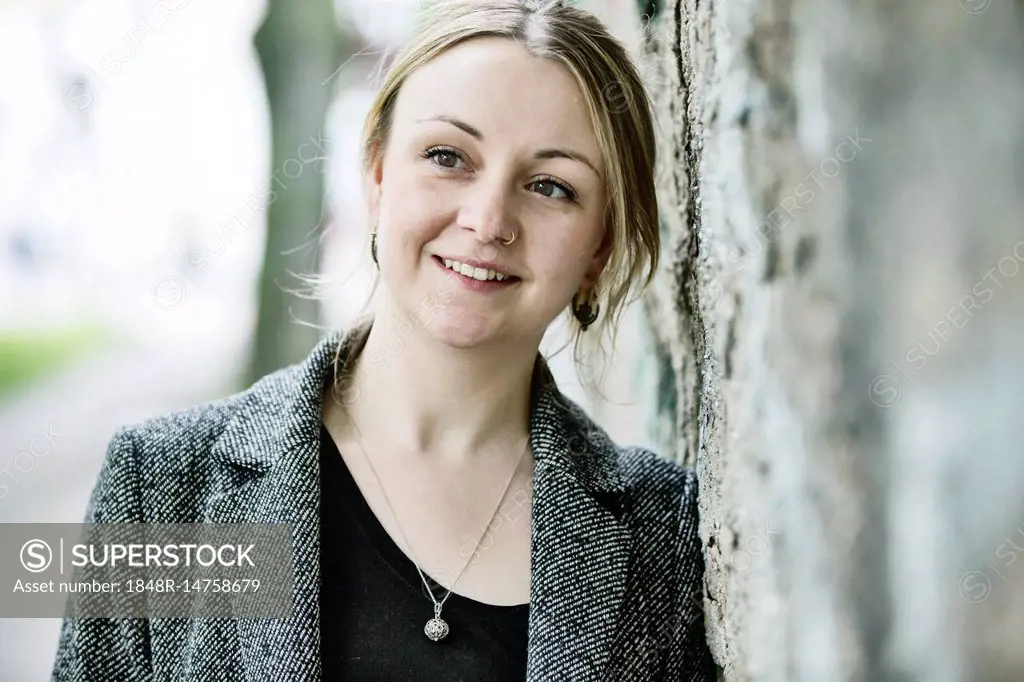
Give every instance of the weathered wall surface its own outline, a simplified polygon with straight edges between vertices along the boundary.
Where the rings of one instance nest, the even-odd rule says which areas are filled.
[[[655,16],[640,28],[663,133],[661,181],[665,265],[646,303],[649,344],[643,353],[658,377],[649,393],[662,449],[699,468],[708,573],[705,605],[710,643],[726,680],[1004,682],[1024,680],[1024,376],[1024,50],[1024,4],[1003,0],[666,0],[638,3],[638,12]]]

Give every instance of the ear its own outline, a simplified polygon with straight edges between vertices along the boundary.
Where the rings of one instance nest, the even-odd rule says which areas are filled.
[[[364,174],[364,192],[367,214],[370,220],[370,224],[374,223],[379,214],[382,190],[383,164],[383,155],[379,142],[372,143],[370,152],[372,161]]]
[[[584,291],[588,291],[592,289],[604,270],[611,255],[613,242],[612,230],[606,225],[602,239],[591,260],[582,282]]]

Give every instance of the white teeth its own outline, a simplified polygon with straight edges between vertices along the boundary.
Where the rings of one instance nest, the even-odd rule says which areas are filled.
[[[486,268],[477,268],[472,266],[448,259],[444,259],[444,263],[447,268],[480,281],[495,280],[502,281],[508,278],[508,276]]]

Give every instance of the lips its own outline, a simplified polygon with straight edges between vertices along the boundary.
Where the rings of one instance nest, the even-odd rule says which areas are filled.
[[[469,276],[446,267],[443,258],[432,256],[432,258],[448,279],[460,288],[481,293],[495,293],[505,291],[518,285],[521,280],[517,277],[511,276],[502,280],[494,279],[478,279],[474,276]]]
[[[497,269],[475,264],[463,262],[456,259],[446,258],[438,256],[433,256],[433,259],[446,269],[472,279],[483,282],[507,282],[520,279],[513,275],[507,274]]]

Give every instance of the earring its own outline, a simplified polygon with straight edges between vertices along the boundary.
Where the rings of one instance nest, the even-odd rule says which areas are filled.
[[[600,308],[599,304],[596,304],[592,307],[588,301],[578,305],[578,299],[579,293],[574,293],[572,300],[572,311],[575,318],[581,323],[582,331],[586,331],[591,324],[596,321]]]
[[[370,249],[372,258],[379,271],[379,265],[377,253],[377,238],[376,223],[375,228],[372,234],[371,238],[371,242]]]

